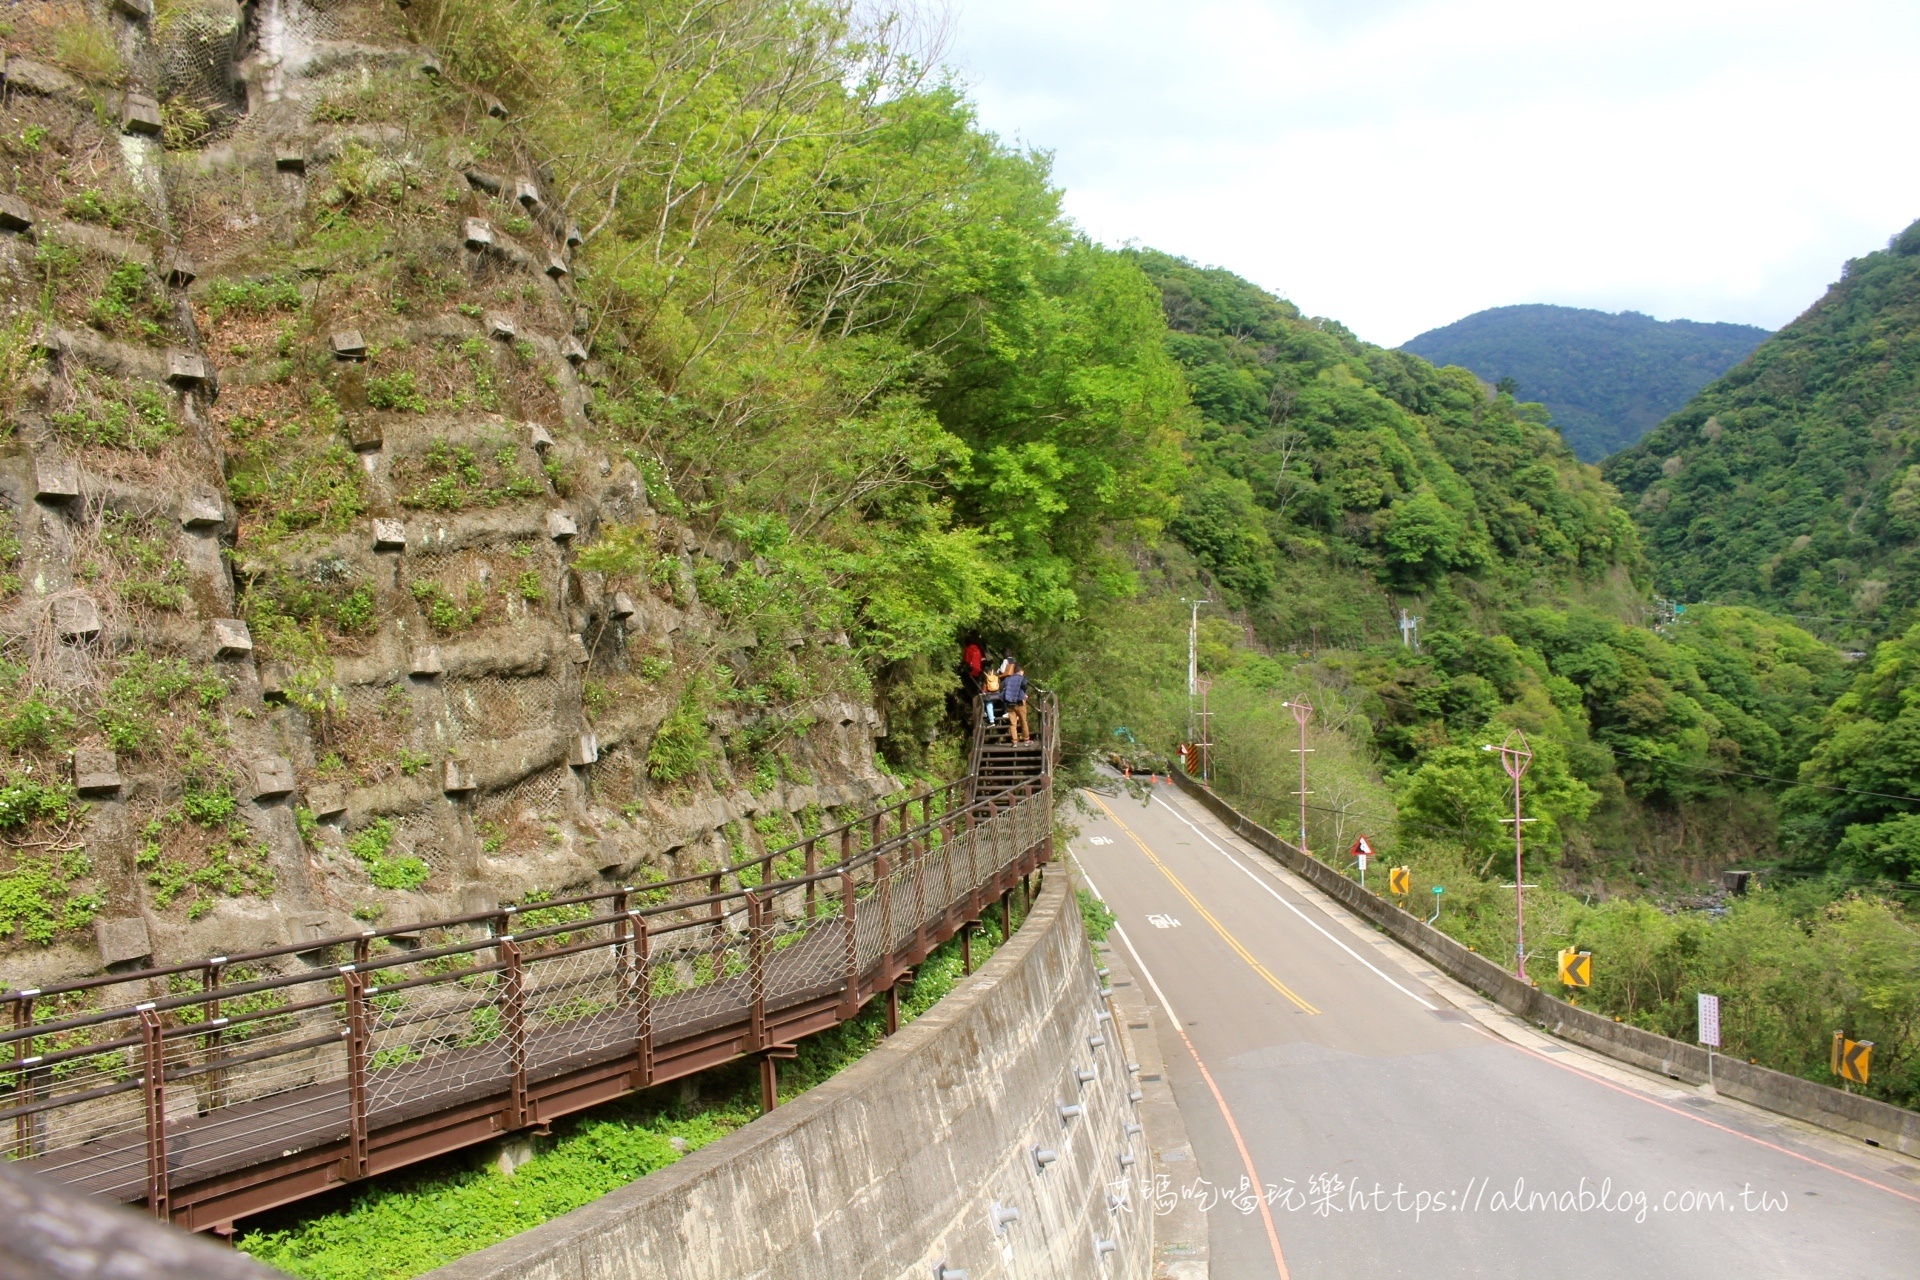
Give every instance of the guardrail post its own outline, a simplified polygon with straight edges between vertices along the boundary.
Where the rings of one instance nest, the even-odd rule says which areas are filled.
[[[209,1029],[205,1036],[203,1045],[208,1071],[208,1107],[216,1110],[226,1105],[226,1088],[225,1069],[218,1065],[224,1058],[224,1038],[225,1022],[222,1016],[222,1002],[219,995],[226,960],[223,956],[208,961],[203,980],[203,990],[208,994],[204,1023]]]
[[[881,914],[881,936],[882,940],[881,959],[883,975],[890,985],[895,972],[893,959],[895,950],[892,903],[891,868],[889,860],[884,854],[876,858],[875,869]]]
[[[750,892],[746,895],[749,920],[749,986],[750,996],[748,1052],[756,1052],[767,1046],[766,1026],[767,944],[766,908],[758,893]]]
[[[817,883],[812,878],[818,870],[817,859],[817,837],[808,837],[804,847],[804,875],[809,878],[805,890],[806,916],[809,921],[815,919],[817,906]]]
[[[164,1045],[162,1022],[152,1003],[139,1007],[144,1059],[142,1082],[145,1104],[147,1164],[147,1202],[150,1212],[163,1223],[170,1220],[170,1183],[165,1126]]]
[[[506,967],[505,996],[505,1018],[512,1075],[512,1090],[508,1116],[508,1129],[519,1129],[529,1123],[526,1063],[524,967],[520,950],[512,935],[499,935],[496,948]]]
[[[912,849],[914,885],[914,955],[922,957],[929,948],[927,933],[928,916],[925,897],[926,860],[923,852]]]
[[[709,913],[713,921],[711,928],[711,936],[718,938],[724,933],[724,914],[723,905],[717,896],[721,894],[723,883],[722,876],[717,873],[710,877],[708,894],[716,899],[710,904]]]
[[[859,1006],[859,985],[855,881],[851,869],[842,869],[841,890],[843,906],[844,958],[844,973],[845,991],[839,1015],[844,1020],[856,1016]]]
[[[635,977],[636,1029],[636,1088],[647,1088],[653,1083],[654,1067],[653,1063],[652,984],[649,973],[650,939],[646,919],[637,912],[629,911],[634,931],[632,945]]]
[[[853,824],[849,823],[841,828],[841,836],[840,861],[843,865],[849,861],[853,855],[854,851],[855,834]]]
[[[614,895],[613,909],[617,916],[612,927],[617,1000],[623,1003],[631,999],[631,966],[629,940],[631,920],[628,892],[624,888]]]
[[[369,1066],[369,1032],[365,994],[365,975],[349,966],[343,973],[347,1008],[348,1048],[349,1149],[345,1173],[348,1180],[364,1178],[368,1174],[369,1120],[368,1070]]]
[[[25,1064],[33,1057],[33,1036],[25,1036],[15,1042],[15,1059],[13,1092],[20,1105],[32,1105],[36,1100],[36,1071]],[[26,1158],[35,1154],[34,1129],[35,1115],[23,1114],[16,1117],[15,1158]],[[14,1000],[14,1029],[25,1030],[32,1026],[34,1000],[33,996],[20,996]]]

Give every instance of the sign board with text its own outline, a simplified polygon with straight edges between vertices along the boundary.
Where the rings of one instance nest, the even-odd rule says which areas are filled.
[[[1721,1047],[1719,996],[1707,993],[1698,993],[1698,1042],[1715,1047]]]

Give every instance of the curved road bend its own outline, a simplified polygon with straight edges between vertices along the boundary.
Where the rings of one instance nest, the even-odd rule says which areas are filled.
[[[1869,1277],[1920,1277],[1920,1163],[1714,1097],[1543,1036],[1397,946],[1244,844],[1173,788],[1159,787],[1148,805],[1124,795],[1082,793],[1092,813],[1072,847],[1077,862],[1121,924],[1113,939],[1159,1012],[1161,1050],[1194,1147],[1194,1164],[1160,1164],[1164,1194],[1197,1194],[1207,1208],[1214,1280],[1339,1277]],[[1267,1203],[1230,1195],[1252,1166]]]

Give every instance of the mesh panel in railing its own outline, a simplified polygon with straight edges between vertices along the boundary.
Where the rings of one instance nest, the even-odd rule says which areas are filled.
[[[742,1018],[752,1005],[747,977],[751,958],[749,940],[722,926],[699,925],[683,928],[653,940],[646,972],[653,1003],[653,1025],[656,1042],[667,1041],[709,1026],[717,1026]]]
[[[500,972],[480,972],[495,962],[491,947],[459,955],[380,969],[366,999],[368,1027],[367,1089],[369,1115],[375,1124],[392,1115],[428,1108],[432,1101],[497,1085],[512,1074],[506,975]],[[404,982],[427,979],[426,984],[401,991],[385,990]]]

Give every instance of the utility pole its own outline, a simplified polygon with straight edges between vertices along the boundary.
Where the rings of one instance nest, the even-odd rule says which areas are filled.
[[[1299,758],[1299,789],[1296,793],[1299,797],[1299,846],[1304,854],[1309,851],[1308,838],[1308,809],[1307,766],[1306,755],[1312,753],[1306,744],[1306,729],[1314,711],[1312,704],[1304,699],[1283,704],[1291,709],[1299,730],[1299,747],[1294,750]]]
[[[1516,977],[1526,981],[1524,933],[1524,863],[1523,824],[1534,820],[1522,816],[1522,799],[1521,780],[1530,765],[1533,755],[1524,733],[1516,728],[1510,732],[1498,750],[1503,768],[1513,783],[1513,819],[1501,819],[1503,824],[1510,821],[1514,826],[1516,869]],[[1489,744],[1483,746],[1483,751],[1497,750]]]
[[[1195,737],[1195,713],[1194,702],[1197,692],[1198,679],[1197,664],[1197,622],[1198,608],[1211,602],[1206,599],[1188,600],[1182,597],[1183,602],[1189,603],[1192,607],[1189,635],[1188,695],[1188,726],[1187,741],[1192,742]]]
[[[1416,654],[1420,653],[1417,628],[1425,619],[1420,616],[1410,616],[1407,610],[1402,608],[1400,612],[1399,628],[1402,634],[1403,646],[1409,648]]]

